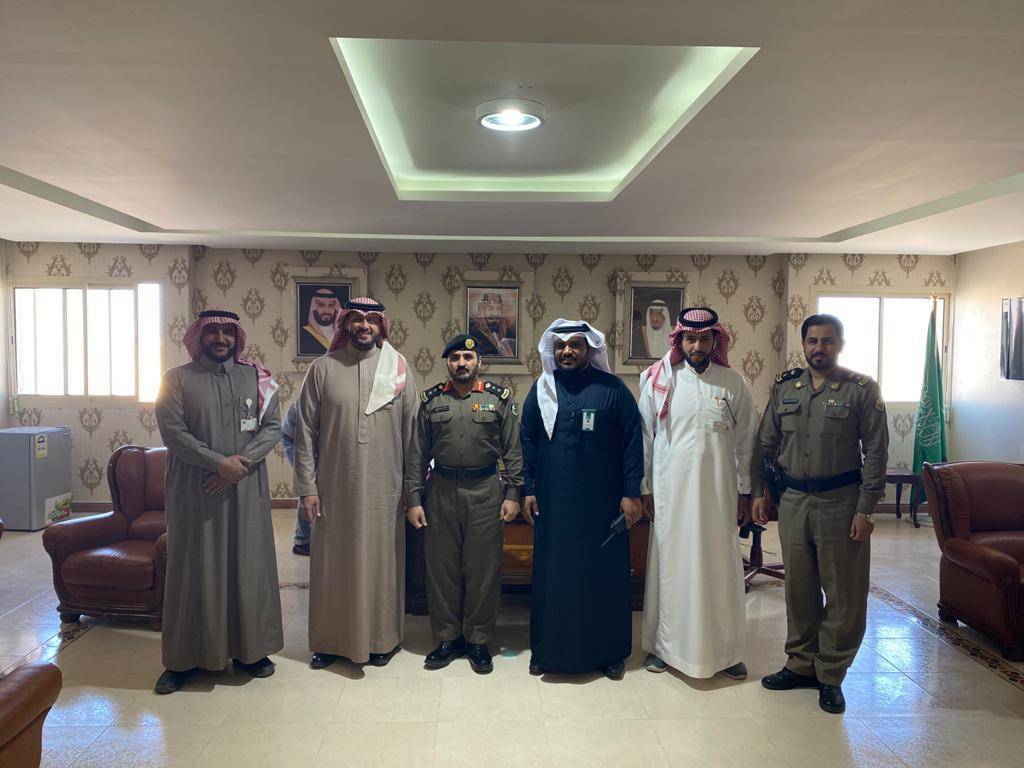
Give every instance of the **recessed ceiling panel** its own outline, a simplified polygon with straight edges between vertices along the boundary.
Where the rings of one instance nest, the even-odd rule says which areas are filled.
[[[757,48],[731,47],[458,42],[351,38],[332,38],[333,47],[398,197],[404,200],[490,200],[603,202],[613,200],[757,52]],[[518,98],[540,102],[548,109],[544,125],[534,131],[497,133],[483,129],[475,120],[476,106],[488,100]]]

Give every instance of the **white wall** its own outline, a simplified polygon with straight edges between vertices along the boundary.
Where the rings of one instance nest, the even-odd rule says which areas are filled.
[[[996,460],[1024,462],[1024,381],[1008,381],[1000,378],[999,361],[1001,302],[1003,298],[1024,296],[1024,242],[957,255],[956,263],[956,291],[954,297],[954,322],[951,402],[953,411],[950,435],[950,460]]]

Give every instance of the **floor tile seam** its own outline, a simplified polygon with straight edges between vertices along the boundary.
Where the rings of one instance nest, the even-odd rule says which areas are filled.
[[[27,598],[14,607],[0,615],[0,621],[10,614],[23,608],[40,597],[48,595],[51,586],[48,582],[47,586],[41,588],[38,592]]]
[[[989,671],[1024,692],[1024,672],[1009,665],[1001,658],[985,649],[972,640],[957,627],[947,626],[883,587],[871,582],[871,591],[901,612],[910,616],[925,630],[969,658],[973,659],[980,667]]]
[[[109,726],[66,725],[59,725],[47,726],[44,722],[43,732],[44,758],[45,756],[46,734],[46,729],[62,729],[89,728],[98,729],[98,732],[85,744],[80,746],[70,763],[66,763],[66,768],[72,768],[100,736],[106,731]]]
[[[889,744],[885,741],[857,716],[848,712],[841,716],[844,721],[851,720],[863,726],[883,749],[888,753],[887,758],[893,760],[887,764],[893,768],[907,768],[906,764]],[[806,768],[806,760],[794,763],[787,759],[786,753],[773,737],[773,733],[769,728],[765,733],[766,737],[789,768]],[[851,740],[851,744],[856,744],[856,740]],[[832,718],[840,717],[832,714]]]
[[[66,628],[62,626],[59,630],[26,653],[19,656],[13,664],[0,671],[0,678],[4,677],[12,671],[25,664],[35,662],[35,656],[43,649],[51,645],[53,639],[59,637],[60,641],[57,647],[57,653],[65,649],[80,638],[98,624],[98,622],[87,624],[71,624]],[[55,657],[56,653],[47,660],[51,660]],[[65,633],[69,633],[67,637],[63,637]]]
[[[74,766],[81,765],[82,760],[92,746],[97,741],[113,726],[108,725],[106,726],[102,726],[102,730],[85,746],[81,749],[69,764],[67,768],[74,768]]]
[[[864,724],[871,732],[874,737],[886,745],[889,750],[895,753],[895,747],[890,744],[883,734],[877,732],[867,720],[863,720]],[[914,718],[929,721],[934,721],[934,716],[924,717],[925,716],[917,717]],[[892,718],[879,716],[873,719],[889,722]],[[956,724],[962,723],[961,718],[955,718]],[[947,716],[953,721],[954,716]],[[987,756],[991,756],[991,752],[987,752]],[[896,758],[901,759],[897,753]],[[906,765],[906,763],[901,764]]]

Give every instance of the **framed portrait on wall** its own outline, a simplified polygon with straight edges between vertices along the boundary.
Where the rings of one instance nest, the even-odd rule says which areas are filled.
[[[345,302],[353,295],[354,280],[334,278],[304,276],[294,278],[296,295],[296,360],[312,360],[327,352],[334,335],[334,323]]]
[[[467,282],[465,287],[466,305],[465,327],[468,334],[474,337],[480,357],[484,359],[511,362],[518,362],[520,358],[520,286],[507,283],[479,284]]]
[[[620,272],[613,290],[615,297],[615,312],[610,341],[610,363],[614,372],[620,374],[639,373],[662,357],[669,348],[669,337],[680,311],[685,306],[687,289],[691,282],[691,274],[677,269],[664,272]]]
[[[630,285],[629,338],[626,363],[649,365],[662,357],[669,348],[669,336],[675,324],[676,319],[683,306],[684,288],[679,285]]]

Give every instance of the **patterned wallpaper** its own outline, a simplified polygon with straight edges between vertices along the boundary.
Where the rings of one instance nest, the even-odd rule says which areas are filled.
[[[178,246],[8,243],[8,273],[15,276],[97,276],[106,279],[156,279],[164,285],[165,366],[173,366],[187,359],[180,338],[198,307],[219,303],[239,311],[248,330],[249,354],[262,358],[280,382],[283,407],[295,400],[306,366],[292,362],[296,335],[293,277],[338,275],[366,270],[369,293],[388,306],[393,344],[407,357],[421,387],[442,381],[447,374],[439,353],[448,337],[464,331],[460,300],[465,282],[485,274],[519,282],[524,288],[520,338],[531,346],[525,358],[527,373],[491,372],[488,376],[511,388],[518,402],[524,399],[540,364],[534,346],[540,333],[557,317],[584,318],[609,333],[615,345],[626,336],[616,325],[616,298],[629,274],[638,281],[646,274],[668,274],[674,283],[685,285],[687,304],[714,306],[735,340],[729,359],[750,384],[756,401],[763,406],[775,376],[799,347],[799,324],[789,320],[808,306],[810,285],[825,283],[847,288],[889,279],[891,285],[925,285],[927,281],[952,281],[952,259],[945,257],[833,255],[684,256],[573,254],[459,254],[207,249],[201,246]],[[107,500],[104,467],[111,450],[127,442],[159,444],[151,407],[21,408],[16,417],[21,424],[71,425],[74,435],[73,460],[76,501]],[[292,496],[291,473],[279,446],[269,458],[272,495],[278,499]],[[912,419],[892,413],[895,465],[912,449]],[[626,380],[636,391],[636,377],[628,373]]]

